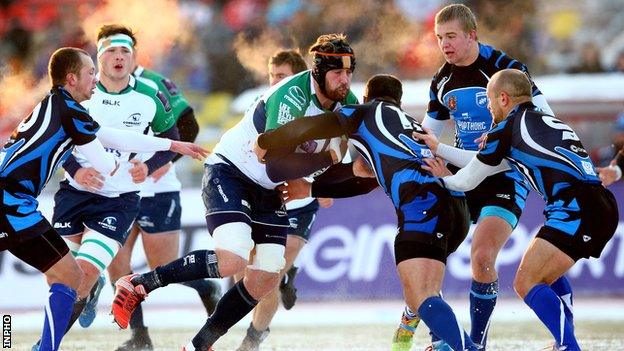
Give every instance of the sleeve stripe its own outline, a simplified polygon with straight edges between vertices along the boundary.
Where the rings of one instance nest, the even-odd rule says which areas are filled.
[[[500,62],[502,58],[506,56],[506,54],[505,53],[501,53],[501,54],[497,60],[496,59],[495,66],[496,68],[500,68],[499,65]]]
[[[508,64],[506,68],[510,68],[513,64],[517,62],[517,60],[513,59],[515,60],[513,60]]]

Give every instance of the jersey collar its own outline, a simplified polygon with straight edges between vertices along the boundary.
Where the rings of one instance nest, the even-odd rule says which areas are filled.
[[[99,80],[96,84],[96,85],[98,89],[108,94],[113,95],[120,95],[125,94],[133,90],[135,90],[134,89],[136,85],[136,81],[135,77],[131,74],[129,78],[128,86],[127,86],[119,92],[117,93],[113,92],[109,92],[101,83]]]

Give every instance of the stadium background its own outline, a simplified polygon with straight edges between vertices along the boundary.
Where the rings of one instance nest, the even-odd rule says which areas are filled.
[[[184,91],[194,107],[201,126],[199,142],[212,147],[224,131],[236,123],[255,96],[266,87],[266,60],[278,48],[299,47],[303,53],[320,33],[346,32],[355,48],[357,60],[353,89],[360,98],[364,81],[373,73],[393,73],[405,81],[404,107],[419,119],[424,113],[430,78],[442,62],[433,33],[433,14],[448,2],[439,0],[351,0],[341,1],[313,0],[150,1],[4,0],[0,2],[0,139],[4,139],[49,88],[45,68],[51,51],[61,46],[79,46],[94,54],[95,31],[103,22],[121,22],[138,31],[140,62],[172,78]],[[494,45],[526,64],[557,115],[575,128],[599,165],[613,156],[612,141],[624,135],[624,71],[624,2],[615,0],[582,0],[578,1],[512,0],[501,1],[464,1],[477,15],[480,41]],[[331,208],[321,210],[309,244],[296,264],[303,268],[297,279],[300,300],[397,300],[402,297],[391,254],[395,215],[380,190],[363,198],[340,200]],[[569,274],[578,295],[609,297],[623,317],[624,275],[624,228],[622,224],[601,259],[581,262]],[[42,276],[3,251],[0,255],[0,311],[39,309],[47,293]],[[202,168],[200,163],[182,159],[178,174],[185,185],[183,208],[183,252],[211,244],[204,227],[198,187]],[[541,222],[542,201],[533,195],[519,226],[499,258],[502,294],[512,298],[511,278],[523,250]],[[444,292],[450,296],[464,296],[469,286],[468,241],[451,257]],[[149,302],[154,305],[179,306],[197,303],[184,288],[171,287],[168,294],[158,294]],[[50,213],[51,197],[59,182],[52,180],[41,202],[45,212]],[[613,187],[622,209],[624,188],[621,183]],[[134,264],[137,269],[145,267],[139,246]],[[109,301],[110,292],[105,290],[103,301]]]

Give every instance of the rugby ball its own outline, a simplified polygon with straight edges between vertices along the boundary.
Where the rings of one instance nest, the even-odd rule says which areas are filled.
[[[330,139],[314,140],[307,141],[301,144],[297,147],[296,152],[305,153],[319,153],[331,150],[333,150],[338,157],[339,161],[343,159],[345,155],[342,151],[340,147],[341,145],[342,137],[335,137]]]

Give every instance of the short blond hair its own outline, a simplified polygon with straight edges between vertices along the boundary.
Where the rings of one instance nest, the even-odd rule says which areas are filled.
[[[476,18],[473,12],[466,6],[462,4],[451,4],[443,8],[436,14],[435,19],[435,24],[447,23],[454,20],[458,20],[463,30],[467,33],[472,30],[477,30]]]

